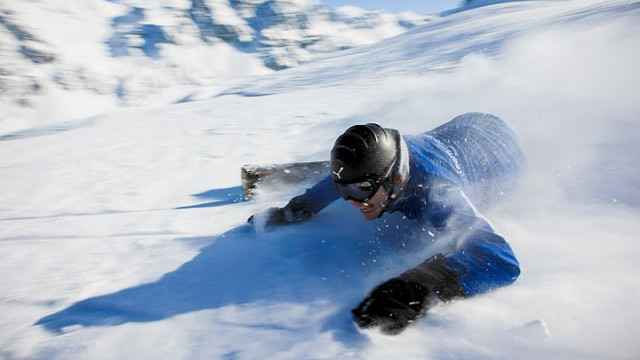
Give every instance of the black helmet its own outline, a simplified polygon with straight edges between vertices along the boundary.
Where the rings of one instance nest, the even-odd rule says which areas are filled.
[[[399,134],[397,130],[383,128],[376,124],[370,123],[362,125],[356,125],[349,128],[337,139],[331,152],[330,166],[331,170],[331,176],[334,182],[344,184],[373,179],[377,181],[383,181],[385,177],[390,176],[398,155],[399,143]]]

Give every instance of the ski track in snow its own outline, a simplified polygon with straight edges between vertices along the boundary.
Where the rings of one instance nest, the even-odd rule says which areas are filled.
[[[451,14],[438,21],[377,44],[334,54],[297,68],[250,79],[218,96],[188,103],[114,111],[102,116],[23,131],[0,138],[0,187],[0,358],[13,359],[266,359],[638,359],[640,346],[635,339],[640,329],[639,245],[640,223],[640,163],[638,155],[640,74],[635,63],[640,54],[639,1],[513,2]],[[512,124],[528,156],[528,168],[519,191],[484,213],[513,246],[523,268],[516,284],[478,297],[438,305],[401,335],[393,337],[355,329],[348,313],[374,285],[409,268],[436,251],[443,241],[395,214],[367,223],[346,202],[336,202],[310,222],[270,232],[255,231],[244,224],[248,216],[271,206],[281,206],[302,187],[245,201],[240,197],[239,172],[241,164],[325,160],[336,136],[353,123],[374,121],[407,133],[425,131],[469,110],[498,114]]]

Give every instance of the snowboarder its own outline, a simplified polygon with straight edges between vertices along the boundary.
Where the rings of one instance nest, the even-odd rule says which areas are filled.
[[[331,152],[330,165],[331,174],[301,195],[294,197],[285,207],[269,209],[248,219],[253,224],[259,215],[264,218],[268,227],[292,224],[307,220],[334,201],[341,197],[357,208],[366,220],[375,220],[385,213],[400,212],[406,217],[454,236],[456,241],[448,253],[437,254],[415,267],[377,286],[352,312],[355,321],[361,328],[378,327],[386,334],[396,334],[425,313],[434,303],[435,298],[445,301],[460,297],[467,297],[513,283],[520,274],[519,264],[511,248],[502,236],[496,233],[490,224],[477,210],[476,206],[495,200],[511,188],[522,164],[523,158],[514,133],[502,120],[492,115],[480,113],[469,113],[461,115],[431,131],[411,136],[400,136],[398,131],[370,123],[351,127],[337,139]]]

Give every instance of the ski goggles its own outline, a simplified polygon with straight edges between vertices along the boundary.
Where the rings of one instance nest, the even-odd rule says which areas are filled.
[[[376,194],[378,190],[392,174],[395,166],[396,160],[393,160],[383,175],[377,179],[371,178],[351,183],[340,183],[334,182],[335,185],[340,195],[346,200],[353,200],[359,202],[367,202]]]
[[[371,199],[375,195],[378,190],[380,186],[380,182],[371,179],[363,181],[352,183],[335,183],[337,189],[341,196],[346,200],[353,200],[359,202],[365,202]]]

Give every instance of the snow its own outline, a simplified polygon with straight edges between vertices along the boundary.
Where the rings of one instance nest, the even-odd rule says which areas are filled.
[[[13,359],[267,359],[638,359],[640,347],[635,338],[640,329],[639,237],[640,229],[639,92],[639,2],[583,0],[510,2],[454,13],[380,43],[328,55],[292,69],[220,83],[214,87],[175,86],[195,93],[182,103],[113,110],[93,117],[55,117],[43,111],[33,127],[0,136],[0,323],[0,358]],[[239,174],[242,164],[326,159],[333,140],[351,124],[372,121],[410,133],[425,131],[467,111],[484,111],[501,116],[514,127],[528,156],[528,169],[518,192],[484,213],[511,244],[522,264],[522,275],[514,285],[469,299],[438,305],[401,335],[393,337],[355,329],[348,315],[372,286],[420,262],[437,248],[438,240],[395,214],[369,223],[344,201],[336,202],[308,223],[268,232],[256,232],[244,225],[248,216],[271,206],[280,206],[303,189],[290,189],[287,194],[264,194],[254,201],[242,201]],[[89,31],[101,31],[102,22],[84,22]],[[78,106],[89,106],[90,99],[78,97]],[[54,114],[55,98],[49,100]]]
[[[52,123],[64,118],[80,118],[100,115],[121,107],[156,105],[195,99],[226,87],[225,83],[240,77],[264,74],[290,66],[296,66],[321,54],[376,42],[428,22],[431,17],[404,13],[395,15],[377,11],[364,11],[353,19],[346,14],[338,15],[314,0],[278,1],[252,0],[160,1],[121,0],[117,1],[87,0],[78,5],[71,1],[34,0],[18,2],[4,2],[0,17],[0,134],[9,133]],[[54,116],[40,116],[51,111],[48,99],[65,106],[56,106]],[[77,101],[75,96],[82,96],[87,101]]]

